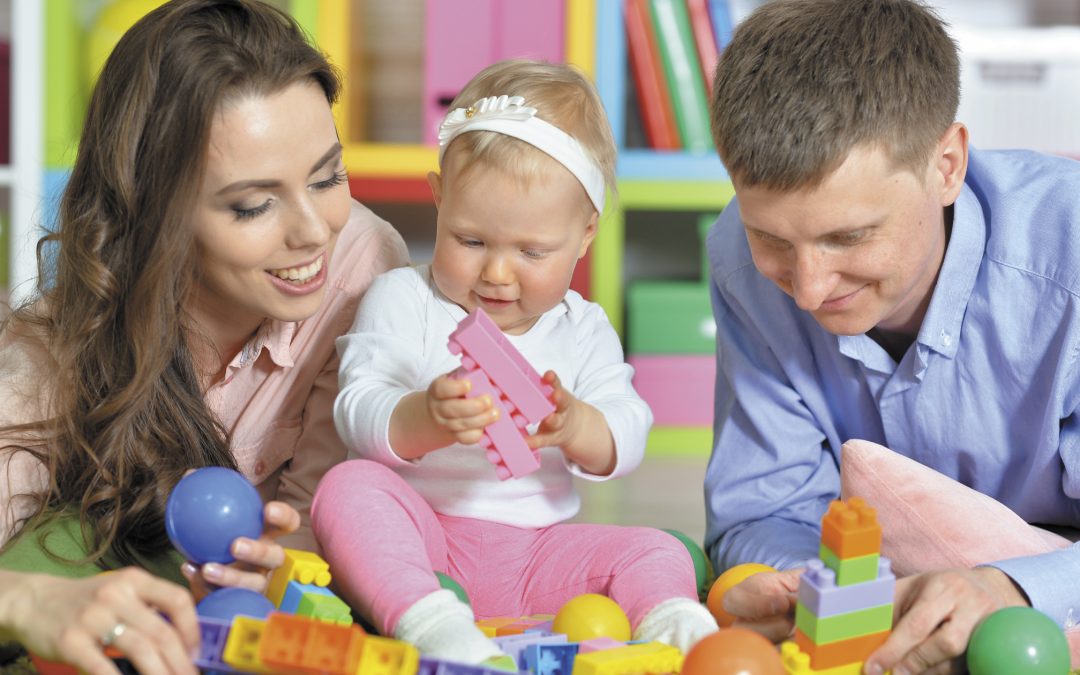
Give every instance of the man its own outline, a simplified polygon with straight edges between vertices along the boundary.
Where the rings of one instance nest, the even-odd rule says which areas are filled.
[[[740,26],[717,67],[712,106],[714,137],[738,197],[723,213],[708,237],[718,348],[715,444],[706,479],[707,546],[718,571],[746,561],[767,563],[788,571],[756,575],[728,592],[725,608],[776,640],[789,634],[798,567],[817,554],[820,518],[839,491],[840,446],[855,437],[878,442],[1006,504],[1028,521],[1076,527],[1080,512],[1080,230],[1080,163],[1028,152],[969,152],[968,130],[954,119],[960,94],[956,47],[934,13],[912,0],[779,0],[760,7]],[[1031,604],[1064,625],[1080,607],[1080,576],[1080,550],[1076,546],[1055,553],[909,577],[897,583],[898,621],[890,639],[866,662],[867,673],[948,672],[980,618],[1002,606]]]

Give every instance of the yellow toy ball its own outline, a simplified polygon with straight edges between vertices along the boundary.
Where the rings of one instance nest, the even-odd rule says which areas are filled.
[[[775,572],[775,569],[767,565],[755,563],[744,563],[730,568],[719,576],[714,583],[709,592],[706,604],[709,610],[721,627],[729,627],[735,622],[736,617],[726,612],[723,608],[723,598],[727,591],[751,576],[761,572]]]
[[[584,594],[575,597],[565,603],[555,616],[552,626],[554,632],[566,634],[569,642],[579,642],[601,637],[607,637],[623,642],[629,641],[631,636],[631,628],[629,620],[617,603],[605,596],[597,594]]]

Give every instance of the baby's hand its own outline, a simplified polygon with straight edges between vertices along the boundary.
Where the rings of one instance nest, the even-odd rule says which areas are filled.
[[[450,378],[447,373],[433,380],[426,393],[427,410],[435,424],[444,430],[457,442],[463,444],[476,444],[481,440],[484,428],[498,419],[498,409],[494,406],[490,396],[486,394],[475,398],[465,398],[471,388],[471,383],[467,380]]]
[[[581,429],[581,402],[562,386],[560,380],[554,372],[549,370],[543,375],[543,381],[554,389],[550,398],[556,407],[555,411],[546,417],[539,426],[536,433],[528,439],[530,447],[534,449],[551,446],[563,448],[572,444]]]

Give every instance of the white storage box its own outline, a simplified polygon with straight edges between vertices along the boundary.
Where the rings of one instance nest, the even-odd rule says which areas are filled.
[[[961,99],[957,119],[970,127],[972,144],[979,148],[1026,148],[1080,157],[1080,26],[1047,28],[955,28],[951,31],[961,49]]]

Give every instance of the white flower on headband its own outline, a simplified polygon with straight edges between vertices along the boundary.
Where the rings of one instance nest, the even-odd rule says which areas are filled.
[[[440,126],[438,136],[440,146],[445,146],[452,140],[461,127],[468,123],[478,120],[493,119],[525,121],[535,116],[537,109],[524,105],[525,101],[522,96],[512,96],[502,95],[483,98],[467,108],[457,108],[448,114]]]

